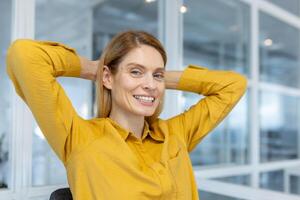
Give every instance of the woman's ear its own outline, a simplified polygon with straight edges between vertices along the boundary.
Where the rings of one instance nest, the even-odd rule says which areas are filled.
[[[103,85],[108,89],[112,89],[113,78],[111,73],[109,69],[106,65],[104,65],[103,70]]]

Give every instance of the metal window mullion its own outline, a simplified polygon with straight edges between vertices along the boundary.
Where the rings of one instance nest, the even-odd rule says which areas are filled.
[[[300,90],[295,88],[290,87],[277,84],[264,82],[260,81],[259,88],[260,90],[269,91],[275,92],[281,95],[285,95],[293,97],[300,97]]]
[[[21,147],[22,141],[22,104],[18,98],[20,98],[14,93],[13,92],[12,99],[12,123],[13,121],[12,127],[12,131],[10,139],[10,148],[11,170],[11,186],[12,194],[15,198],[22,188],[22,178],[21,180],[22,175],[21,171],[22,167],[22,157],[20,154],[21,150],[22,151]]]
[[[258,2],[257,0],[257,5],[258,9],[288,24],[299,29],[300,29],[300,25],[299,20],[300,22],[300,17],[295,15],[276,5],[270,2],[263,0],[259,0]]]
[[[158,21],[158,32],[157,30],[158,39],[164,44],[165,44],[164,27],[165,22],[164,24],[165,16],[164,18],[165,8],[165,1],[163,0],[162,1],[158,1],[157,5],[158,13],[158,17],[157,15]]]
[[[35,0],[27,0],[26,2],[21,0],[14,0],[13,3],[13,17],[12,36],[12,40],[14,40],[20,38],[33,38],[34,36],[34,18],[35,12],[34,8]]]
[[[249,105],[251,109],[249,109],[250,113],[250,123],[251,121],[249,140],[250,138],[250,165],[253,170],[251,173],[251,183],[252,187],[257,188],[259,187],[259,172],[257,169],[259,164],[260,150],[260,143],[259,120],[259,102],[258,104],[259,96],[258,98],[259,92],[259,86],[258,88],[259,80],[259,39],[258,41],[259,35],[259,16],[257,4],[257,0],[253,0],[251,7],[251,40],[250,45],[251,51],[251,55],[250,64],[251,68],[252,88],[250,88],[250,105]]]
[[[31,140],[32,126],[33,122],[31,113],[24,102],[14,92],[13,97],[13,129],[11,138],[12,158],[12,180],[13,198],[18,200],[22,200],[26,199],[26,195],[28,187],[30,187],[31,169]],[[24,0],[14,0],[13,3],[12,37],[12,41],[19,38],[34,38],[34,0],[22,1]]]
[[[226,164],[222,165],[208,166],[201,167],[197,166],[194,167],[195,171],[195,176],[198,178],[218,178],[232,176],[250,175],[253,170],[251,165],[237,165],[229,166]],[[294,168],[300,165],[300,160],[298,159],[296,160],[285,160],[267,163],[262,163],[257,166],[257,170],[260,172],[265,172],[279,170],[289,168]]]
[[[165,69],[170,70],[180,70],[182,65],[182,16],[179,10],[182,3],[181,0],[163,0],[160,5],[163,6],[163,13],[161,13],[163,22],[160,25],[160,29],[161,27],[160,33],[162,36],[162,40],[166,50],[168,57],[167,68]],[[167,90],[166,92],[164,110],[162,114],[162,118],[167,118],[175,115],[179,113],[181,109],[179,108],[180,92],[178,91],[173,91]]]

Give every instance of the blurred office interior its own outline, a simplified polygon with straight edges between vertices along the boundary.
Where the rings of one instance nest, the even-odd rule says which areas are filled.
[[[65,169],[49,146],[27,107],[16,94],[5,70],[5,57],[9,44],[17,38],[27,38],[58,41],[77,49],[78,53],[91,59],[97,59],[106,43],[118,32],[130,29],[136,29],[148,31],[159,38],[166,48],[168,55],[167,70],[182,70],[190,63],[214,69],[234,70],[248,77],[248,90],[242,99],[225,120],[202,141],[190,155],[202,200],[269,199],[300,199],[300,43],[300,0],[84,0],[0,0],[0,114],[0,200],[48,200],[51,192],[58,188],[67,187],[67,182]],[[91,81],[71,78],[59,78],[58,81],[62,84],[78,113],[86,120],[95,116],[95,87]],[[160,118],[168,118],[185,110],[202,98],[198,95],[179,91],[167,91],[165,109]]]

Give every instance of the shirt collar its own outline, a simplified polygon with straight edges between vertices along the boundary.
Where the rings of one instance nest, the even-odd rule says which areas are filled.
[[[156,134],[152,131],[150,130],[148,122],[145,119],[144,124],[144,128],[142,136],[142,140],[144,140],[149,134],[151,138],[157,141],[162,142],[164,141],[164,138]],[[125,141],[127,139],[130,134],[134,134],[128,131],[128,130],[124,128],[112,119],[108,117],[106,119],[117,129],[119,133]]]
[[[157,141],[162,142],[164,141],[164,138],[162,137],[159,136],[161,135],[154,134],[156,133],[150,130],[148,122],[145,120],[144,129],[142,137],[142,140],[148,136],[146,135],[150,135],[151,138]]]

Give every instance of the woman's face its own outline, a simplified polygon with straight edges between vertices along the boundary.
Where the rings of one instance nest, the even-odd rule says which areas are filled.
[[[128,117],[133,115],[138,116],[149,116],[153,115],[164,93],[165,88],[164,77],[164,62],[160,53],[153,47],[146,45],[142,45],[130,51],[124,58],[118,67],[117,73],[114,75],[110,75],[110,84],[104,85],[111,89],[112,101],[112,111],[122,114],[121,113]]]

